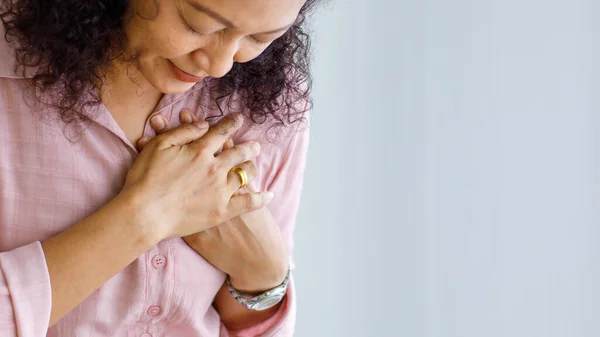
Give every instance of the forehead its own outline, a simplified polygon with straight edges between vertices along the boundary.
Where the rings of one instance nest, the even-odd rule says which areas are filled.
[[[233,23],[241,29],[258,30],[265,30],[276,29],[294,22],[301,8],[304,4],[306,0],[180,0],[186,2],[196,3],[217,13]]]

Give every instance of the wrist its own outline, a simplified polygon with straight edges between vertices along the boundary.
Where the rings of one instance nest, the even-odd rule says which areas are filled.
[[[280,268],[280,272],[269,275],[257,275],[257,273],[248,277],[238,277],[229,275],[228,277],[231,284],[240,294],[249,296],[258,295],[266,291],[279,286],[284,282],[288,273],[288,266],[284,268]]]
[[[148,204],[145,199],[143,193],[134,187],[129,187],[121,191],[122,192],[112,201],[118,203],[131,215],[129,224],[135,228],[139,240],[149,248],[155,245],[159,242],[167,237],[167,235],[161,231],[154,220],[155,218],[148,210]]]

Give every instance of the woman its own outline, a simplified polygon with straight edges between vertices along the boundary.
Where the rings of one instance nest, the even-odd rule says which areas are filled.
[[[290,273],[293,226],[298,206],[308,140],[306,112],[309,106],[308,40],[300,25],[316,0],[270,0],[252,1],[220,0],[135,0],[63,1],[14,0],[3,2],[0,17],[5,38],[0,43],[0,336],[36,337],[41,336],[292,336],[295,318],[295,298]]]

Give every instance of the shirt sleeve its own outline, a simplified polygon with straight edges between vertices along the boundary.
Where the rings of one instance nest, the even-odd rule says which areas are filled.
[[[275,144],[263,145],[262,158],[269,161],[257,161],[259,175],[266,175],[262,186],[258,186],[257,190],[274,192],[275,197],[268,207],[280,227],[282,235],[288,249],[290,260],[290,267],[293,271],[295,267],[292,255],[294,245],[293,234],[300,201],[309,142],[309,124],[299,130],[294,130],[292,135],[282,144]],[[296,304],[294,280],[292,275],[289,282],[287,292],[279,309],[273,316],[257,325],[240,331],[223,331],[222,337],[234,336],[239,337],[292,337],[294,332],[296,319]],[[306,120],[308,123],[308,113],[306,113]]]
[[[49,274],[44,253],[40,242],[37,241],[10,251],[0,253],[0,337],[45,337],[48,331],[51,309],[51,287]]]

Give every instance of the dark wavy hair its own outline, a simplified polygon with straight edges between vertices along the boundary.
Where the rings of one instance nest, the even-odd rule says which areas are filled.
[[[36,68],[32,83],[41,93],[53,92],[51,105],[58,110],[63,121],[69,123],[80,118],[78,111],[85,105],[100,104],[100,99],[95,95],[92,99],[85,95],[89,87],[101,88],[104,82],[101,70],[123,54],[123,44],[115,41],[123,41],[122,19],[129,6],[129,0],[100,0],[92,1],[70,0],[1,0],[0,17],[5,29],[5,39],[9,42],[16,42],[16,70],[24,73],[29,68]],[[253,60],[245,63],[235,63],[232,68],[223,78],[211,79],[211,93],[223,116],[220,101],[231,97],[235,94],[240,98],[247,116],[256,124],[262,124],[267,120],[271,121],[271,126],[282,126],[304,120],[304,113],[311,108],[310,39],[304,26],[305,18],[319,0],[307,0],[294,24],[284,35],[273,42],[263,53]]]

